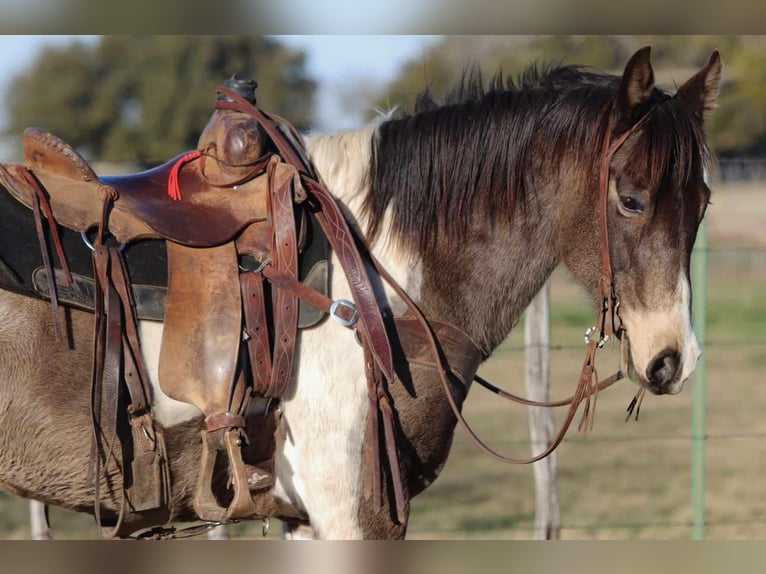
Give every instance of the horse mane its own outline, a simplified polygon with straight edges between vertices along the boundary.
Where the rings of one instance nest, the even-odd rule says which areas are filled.
[[[573,170],[573,185],[587,185],[594,175],[602,128],[599,118],[603,108],[619,87],[620,77],[602,73],[581,66],[531,67],[515,79],[497,74],[486,84],[477,68],[467,69],[454,89],[439,103],[427,89],[417,97],[414,113],[381,123],[373,141],[369,179],[371,188],[364,204],[368,239],[372,240],[380,233],[386,210],[393,209],[393,232],[397,240],[424,253],[441,239],[460,241],[477,217],[489,223],[508,222],[515,209],[526,209],[529,196],[562,168],[562,158],[569,157],[579,169]],[[646,107],[656,107],[644,129],[649,137],[642,138],[646,172],[651,175],[649,184],[658,183],[670,170],[679,181],[686,181],[700,155],[709,157],[701,125],[683,105],[658,105],[672,98],[657,88]]]

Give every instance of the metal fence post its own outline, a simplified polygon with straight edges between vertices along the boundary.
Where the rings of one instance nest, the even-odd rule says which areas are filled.
[[[693,377],[692,394],[691,425],[691,540],[703,540],[705,536],[705,465],[706,403],[706,331],[705,327],[706,319],[707,248],[706,224],[704,218],[699,228],[693,252],[691,269],[693,301],[693,325],[703,353],[699,360]]]

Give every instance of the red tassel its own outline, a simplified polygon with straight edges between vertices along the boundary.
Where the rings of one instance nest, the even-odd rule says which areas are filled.
[[[173,200],[181,200],[181,194],[178,181],[178,177],[180,170],[184,164],[196,159],[202,155],[202,150],[194,150],[185,154],[178,159],[172,167],[168,177],[168,194]]]

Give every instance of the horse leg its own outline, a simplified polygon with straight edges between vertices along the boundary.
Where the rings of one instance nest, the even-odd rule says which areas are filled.
[[[296,386],[285,396],[277,461],[277,495],[284,497],[306,510],[317,537],[325,539],[358,539],[364,537],[358,519],[359,500],[362,494],[362,443],[365,432],[367,397],[361,348],[357,345],[353,333],[329,320],[316,327],[303,331],[299,337],[299,361],[296,367]]]

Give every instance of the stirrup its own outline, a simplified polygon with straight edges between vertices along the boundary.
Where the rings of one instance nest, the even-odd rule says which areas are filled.
[[[224,522],[255,517],[258,512],[250,492],[252,483],[255,490],[273,485],[273,474],[263,469],[245,464],[242,457],[240,430],[234,426],[215,432],[200,431],[203,447],[200,471],[193,504],[195,511],[200,519],[212,521]],[[228,507],[222,507],[215,498],[213,491],[213,478],[217,453],[224,449],[228,458],[234,495]]]

